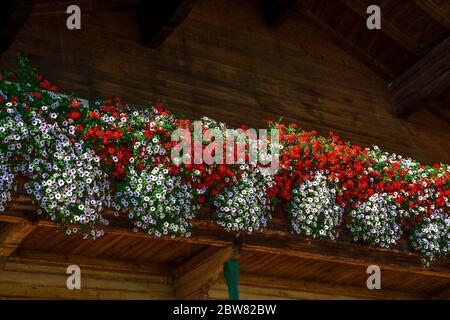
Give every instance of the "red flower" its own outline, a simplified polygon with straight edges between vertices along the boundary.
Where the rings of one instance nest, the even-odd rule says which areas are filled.
[[[91,112],[93,111],[89,112],[89,117],[97,119],[100,119],[100,114],[96,112]]]
[[[71,106],[75,108],[79,108],[81,104],[76,100],[72,100],[71,102]]]
[[[73,119],[77,119],[81,117],[81,114],[80,113],[75,111],[71,111],[70,113],[69,111],[68,117],[72,118]]]

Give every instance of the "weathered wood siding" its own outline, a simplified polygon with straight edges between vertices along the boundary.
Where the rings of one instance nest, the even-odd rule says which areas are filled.
[[[68,290],[66,282],[70,274],[66,274],[66,270],[67,266],[57,265],[54,266],[9,262],[4,269],[0,269],[0,299],[105,299],[113,300],[132,299],[140,300],[149,299],[174,299],[171,281],[167,277],[147,275],[134,273],[116,272],[96,270],[88,270],[85,268],[81,268],[81,289]]]
[[[1,59],[1,67],[12,66],[15,51],[20,50],[30,55],[45,76],[56,81],[67,90],[87,98],[119,96],[135,104],[142,104],[149,100],[165,99],[174,110],[190,117],[208,116],[235,126],[245,123],[251,126],[262,126],[267,119],[283,118],[288,121],[296,121],[306,129],[318,129],[322,134],[332,130],[347,140],[366,146],[377,144],[389,151],[401,153],[427,163],[438,162],[450,162],[450,132],[448,124],[426,110],[420,110],[404,121],[389,114],[390,100],[387,83],[331,42],[327,36],[310,22],[296,17],[289,18],[278,31],[266,27],[260,1],[230,1],[202,0],[183,23],[158,50],[141,47],[136,16],[134,10],[82,14],[82,31],[69,31],[65,25],[66,14],[33,16],[26,24],[11,48]]]

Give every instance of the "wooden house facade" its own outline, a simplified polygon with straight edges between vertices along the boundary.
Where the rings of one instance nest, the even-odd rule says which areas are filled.
[[[244,123],[255,128],[265,126],[266,120],[282,118],[323,134],[332,131],[351,142],[366,147],[376,144],[385,150],[413,158],[426,164],[450,162],[450,3],[445,0],[335,0],[301,1],[279,0],[215,0],[185,1],[92,0],[68,1],[45,0],[0,2],[0,67],[5,70],[15,65],[15,52],[23,51],[47,78],[56,80],[62,88],[88,100],[118,96],[137,106],[151,100],[164,99],[174,111],[191,118],[210,117],[236,127]],[[240,264],[239,292],[242,299],[450,299],[450,259],[442,258],[423,268],[418,257],[402,239],[394,249],[381,249],[349,241],[346,233],[337,241],[316,240],[291,234],[284,211],[279,209],[265,230],[251,234],[228,232],[210,221],[211,210],[204,207],[193,222],[192,236],[187,238],[156,238],[134,231],[127,221],[114,217],[104,236],[95,240],[63,235],[52,222],[34,216],[36,209],[28,197],[18,192],[4,214],[0,214],[0,299],[228,299],[228,292],[222,265],[230,259],[238,259]],[[382,13],[382,30],[367,30],[365,7],[378,3]],[[76,1],[81,9],[81,30],[68,30],[66,7]],[[67,267],[72,264],[79,265],[82,271],[81,290],[67,290]],[[369,265],[380,265],[382,289],[369,290],[366,285]]]

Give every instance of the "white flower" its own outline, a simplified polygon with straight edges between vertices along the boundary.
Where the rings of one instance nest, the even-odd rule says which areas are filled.
[[[396,243],[402,234],[402,229],[399,222],[401,214],[400,208],[395,203],[393,197],[383,194],[375,194],[368,198],[366,202],[361,202],[357,204],[355,208],[350,211],[349,215],[350,219],[347,225],[353,238],[359,240],[387,248]]]
[[[214,215],[216,222],[228,230],[238,231],[243,230],[250,233],[261,228],[266,226],[267,222],[271,217],[271,213],[272,207],[267,192],[268,185],[272,182],[272,176],[268,175],[263,175],[257,167],[248,174],[237,180],[236,184],[229,187],[224,188],[220,194],[216,196],[213,203],[216,208]]]
[[[296,233],[314,237],[325,238],[334,240],[339,235],[335,229],[342,221],[343,207],[336,204],[335,198],[337,193],[336,189],[328,187],[331,183],[326,176],[319,172],[311,173],[312,178],[304,182],[292,191],[292,199],[287,206],[292,229]]]

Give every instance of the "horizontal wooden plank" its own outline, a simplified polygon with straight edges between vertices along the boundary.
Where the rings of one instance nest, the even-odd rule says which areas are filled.
[[[68,275],[64,266],[45,266],[45,265],[20,262],[8,262],[4,270],[0,270],[0,297],[63,299],[173,299],[173,290],[170,281],[165,277],[157,277],[149,275],[141,275],[119,272],[101,271],[89,269],[85,267],[81,269],[81,290],[69,290],[66,285]]]
[[[271,228],[267,228],[260,232],[256,232],[250,235],[227,232],[210,220],[211,209],[206,208],[198,214],[198,218],[192,221],[192,236],[188,238],[182,237],[173,238],[162,237],[170,241],[184,241],[222,247],[231,245],[238,237],[242,244],[242,250],[246,250],[325,261],[331,261],[351,265],[368,266],[372,264],[376,264],[385,269],[403,271],[412,273],[434,275],[450,278],[450,259],[443,259],[436,261],[427,269],[421,266],[419,256],[415,253],[409,251],[407,247],[399,247],[395,249],[383,249],[360,244],[343,241],[337,241],[317,240],[290,234],[282,220],[275,219],[271,223]],[[21,202],[14,202],[12,207],[16,206],[15,211],[10,211],[6,214],[0,215],[0,221],[15,223],[21,222],[25,214],[32,215],[35,209],[24,196],[20,196]],[[106,216],[111,217],[112,221],[106,231],[118,234],[132,235],[138,237],[149,237],[143,233],[134,233],[130,228],[129,220],[115,220],[111,213],[106,212]],[[47,220],[39,220],[35,224],[50,227],[58,227]],[[16,211],[19,204],[22,211]]]
[[[420,8],[430,16],[445,27],[450,30],[450,5],[447,1],[441,2],[441,6],[434,0],[414,0],[414,4]]]
[[[365,287],[360,287],[340,285],[318,282],[280,278],[269,277],[249,274],[241,274],[239,280],[239,286],[254,287],[255,292],[257,292],[258,288],[267,288],[307,293],[311,295],[310,298],[314,299],[319,295],[323,295],[323,298],[328,299],[332,299],[337,297],[341,297],[347,299],[384,299],[407,300],[426,299],[427,295],[381,289],[379,290],[370,290]]]
[[[71,264],[75,264],[83,268],[102,271],[110,271],[157,275],[168,276],[172,274],[173,266],[155,263],[150,264],[133,261],[132,262],[116,259],[93,257],[84,255],[70,254],[60,254],[36,250],[24,250],[20,249],[19,252],[9,258],[8,262],[16,262],[60,266],[67,266]]]

